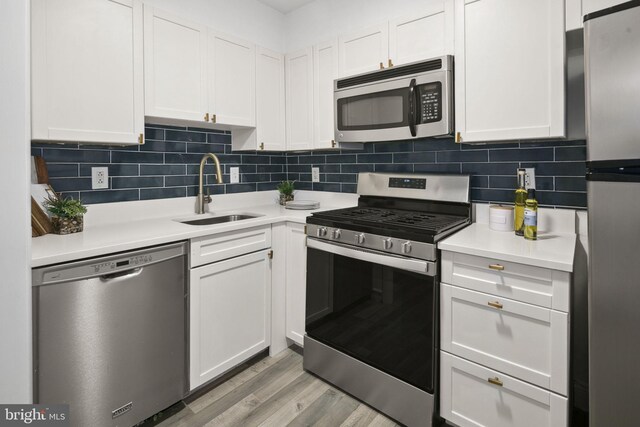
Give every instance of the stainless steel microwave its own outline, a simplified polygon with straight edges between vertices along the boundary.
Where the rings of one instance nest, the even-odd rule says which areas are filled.
[[[424,137],[449,135],[453,133],[453,56],[444,56],[429,60],[358,75],[334,81],[335,139],[339,142],[359,142],[390,141]]]

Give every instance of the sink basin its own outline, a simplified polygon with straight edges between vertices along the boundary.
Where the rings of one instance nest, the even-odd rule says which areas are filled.
[[[197,219],[184,221],[179,221],[185,224],[192,225],[210,225],[224,223],[239,221],[258,217],[258,215],[244,214],[231,214],[233,215],[228,215],[213,217],[209,217],[201,219]]]

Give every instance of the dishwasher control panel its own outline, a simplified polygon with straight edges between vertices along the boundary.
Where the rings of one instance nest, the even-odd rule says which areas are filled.
[[[94,273],[103,273],[112,272],[118,269],[130,267],[135,267],[147,264],[153,261],[153,255],[142,255],[131,257],[126,259],[110,261],[92,265]]]

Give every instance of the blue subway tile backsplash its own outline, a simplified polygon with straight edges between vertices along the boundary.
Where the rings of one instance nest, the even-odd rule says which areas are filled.
[[[199,163],[203,152],[217,153],[223,167],[223,184],[216,184],[215,167],[210,163],[205,166],[205,184],[210,194],[217,194],[273,190],[280,181],[287,179],[296,180],[296,189],[356,193],[358,172],[433,173],[471,173],[471,197],[474,202],[512,202],[517,167],[536,167],[537,199],[542,206],[586,208],[586,191],[585,170],[586,148],[584,141],[544,141],[462,145],[454,143],[452,139],[425,139],[364,144],[362,151],[271,152],[232,152],[230,132],[207,129],[173,126],[147,125],[144,145],[128,147],[68,144],[58,145],[34,143],[31,150],[33,155],[43,156],[47,162],[51,183],[55,190],[67,196],[81,199],[85,204],[193,196],[197,194]],[[108,166],[110,175],[109,190],[91,190],[91,167]],[[229,167],[240,167],[241,183],[229,184]],[[311,167],[320,168],[320,183],[312,183]]]

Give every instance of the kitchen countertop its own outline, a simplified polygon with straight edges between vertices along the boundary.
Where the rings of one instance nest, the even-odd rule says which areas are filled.
[[[264,197],[257,197],[255,206],[245,201],[233,209],[233,203],[223,203],[219,210],[214,208],[213,212],[197,215],[187,209],[162,216],[130,220],[121,220],[108,223],[96,223],[96,221],[86,221],[84,231],[69,235],[60,235],[50,234],[32,239],[32,268],[104,255],[204,236],[287,221],[301,223],[306,223],[306,217],[314,212],[351,206],[356,204],[341,197],[333,201],[325,199],[320,208],[313,210],[289,210],[273,202],[265,204]],[[175,220],[199,219],[214,216],[239,213],[257,214],[261,216],[255,218],[225,223],[199,226],[184,224]],[[99,208],[105,211],[105,206]]]
[[[538,240],[532,241],[527,240],[520,236],[516,236],[513,232],[503,232],[490,230],[488,224],[480,223],[474,223],[469,226],[438,243],[439,249],[454,252],[491,258],[568,272],[572,272],[576,243],[576,233],[551,231],[538,233]]]

